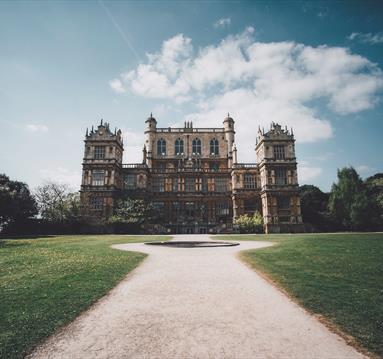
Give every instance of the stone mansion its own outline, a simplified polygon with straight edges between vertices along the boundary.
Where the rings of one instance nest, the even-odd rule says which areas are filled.
[[[86,132],[81,191],[81,201],[84,214],[95,219],[105,219],[112,215],[116,200],[122,195],[151,201],[161,216],[158,224],[161,231],[169,233],[229,233],[233,231],[233,220],[243,214],[252,214],[257,210],[263,215],[265,233],[294,232],[303,231],[297,175],[297,166],[293,132],[273,122],[267,132],[259,129],[256,138],[256,163],[238,163],[235,141],[234,120],[228,115],[223,122],[223,127],[215,128],[194,128],[192,123],[186,122],[183,128],[158,128],[156,119],[151,115],[145,122],[145,139],[141,163],[127,164],[122,163],[124,147],[121,130],[111,131],[108,123],[102,123],[96,128]]]

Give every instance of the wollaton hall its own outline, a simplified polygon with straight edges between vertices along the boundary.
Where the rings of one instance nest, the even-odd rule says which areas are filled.
[[[296,232],[303,230],[298,189],[297,166],[293,132],[273,122],[267,132],[259,129],[256,138],[256,163],[238,163],[235,141],[234,120],[229,116],[224,119],[222,128],[193,128],[192,123],[185,123],[184,128],[158,128],[156,119],[151,116],[145,122],[145,140],[142,163],[123,164],[123,140],[121,130],[111,131],[108,123],[102,123],[96,128],[86,133],[82,175],[81,196],[82,207],[86,215],[98,219],[106,219],[113,214],[116,201],[122,195],[136,199],[144,199],[150,201],[160,214],[157,225],[159,231],[170,233],[223,233],[233,231],[233,220],[244,214],[252,215],[257,210],[263,215],[265,233]]]

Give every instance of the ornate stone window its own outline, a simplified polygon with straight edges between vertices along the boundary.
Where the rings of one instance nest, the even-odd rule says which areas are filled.
[[[128,174],[124,176],[124,188],[127,189],[135,189],[137,184],[136,181],[136,175],[134,174]]]
[[[275,183],[278,185],[283,185],[287,184],[286,168],[276,168],[275,171]]]
[[[273,145],[274,153],[274,158],[277,159],[285,159],[285,146],[281,145],[275,145],[274,147]]]
[[[96,170],[92,170],[92,185],[95,186],[103,186],[105,182],[105,170],[95,169]]]
[[[184,192],[185,190],[185,178],[181,177],[179,177],[178,182],[178,191],[180,192]]]
[[[228,179],[223,177],[217,177],[215,180],[215,191],[218,192],[226,192],[228,189]]]
[[[195,190],[198,192],[202,191],[202,178],[198,177],[200,178],[196,178],[195,183]]]
[[[244,188],[247,189],[255,189],[256,187],[256,179],[254,174],[246,173],[244,176]]]
[[[162,177],[154,177],[153,180],[152,188],[154,192],[164,192],[165,190],[165,179]]]
[[[192,141],[192,154],[195,155],[201,155],[201,140],[197,138]]]
[[[176,139],[175,144],[175,155],[183,155],[184,153],[184,142],[183,140],[179,138],[180,139]]]
[[[210,155],[218,155],[219,153],[219,144],[217,139],[214,138],[210,140]]]
[[[228,216],[229,214],[229,204],[226,202],[219,202],[217,206],[217,215],[220,216]]]
[[[208,191],[211,192],[215,192],[215,178],[208,178],[207,185],[208,183]]]
[[[94,158],[97,159],[104,159],[105,157],[105,146],[95,146],[94,151]]]
[[[92,210],[101,211],[103,208],[104,203],[104,199],[103,197],[93,196],[91,197],[90,198],[90,202],[89,200],[90,207]]]
[[[186,192],[194,192],[195,190],[195,178],[193,177],[186,177]]]
[[[166,156],[166,141],[162,138],[157,141],[157,155],[160,156]]]

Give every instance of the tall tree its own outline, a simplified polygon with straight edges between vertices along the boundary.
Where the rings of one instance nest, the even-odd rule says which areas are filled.
[[[9,177],[4,174],[0,174],[0,228],[11,222],[19,222],[36,215],[37,213],[37,207],[36,202],[30,192],[26,183],[10,180]]]
[[[312,230],[317,231],[325,231],[330,229],[332,224],[329,219],[328,208],[329,194],[323,192],[317,187],[313,185],[304,185],[299,188],[301,203],[301,210],[304,223],[312,226]]]
[[[35,195],[37,202],[40,215],[45,221],[52,222],[61,223],[66,221],[75,220],[80,211],[80,204],[78,192],[70,192],[68,185],[52,182],[46,182],[46,183],[36,188]]]
[[[371,220],[374,215],[374,204],[372,200],[368,195],[367,188],[358,174],[353,167],[346,167],[338,170],[338,182],[333,184],[331,191],[329,202],[329,207],[330,211],[336,220],[342,225],[344,229],[359,230],[371,228]]]

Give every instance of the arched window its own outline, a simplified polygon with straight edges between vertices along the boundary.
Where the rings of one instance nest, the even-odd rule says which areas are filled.
[[[161,139],[157,141],[157,153],[159,156],[163,156],[166,155],[166,142],[165,140],[161,138]]]
[[[192,141],[192,151],[193,155],[201,155],[201,140],[197,138]]]
[[[175,142],[175,155],[182,155],[184,152],[184,141],[181,139],[177,139]]]
[[[219,147],[218,140],[214,138],[210,141],[210,154],[213,155],[218,155],[219,153]]]

